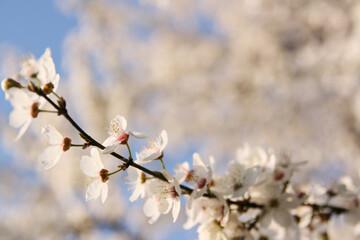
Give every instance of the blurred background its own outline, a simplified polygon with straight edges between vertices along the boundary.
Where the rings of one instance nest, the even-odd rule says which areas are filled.
[[[294,181],[331,184],[344,174],[352,176],[358,181],[360,128],[360,2],[348,0],[289,1],[237,0],[220,1],[210,0],[87,0],[32,1],[20,0],[10,1],[0,0],[0,78],[5,78],[18,71],[23,57],[33,53],[38,59],[49,46],[61,80],[58,93],[66,98],[71,116],[91,135],[101,142],[108,136],[104,129],[117,113],[126,117],[129,130],[144,131],[155,137],[163,129],[168,131],[169,143],[165,153],[165,163],[170,172],[177,163],[192,161],[192,152],[199,152],[205,159],[214,154],[217,161],[215,172],[223,171],[237,148],[246,143],[273,149],[279,157],[289,155],[294,162],[308,160],[302,172],[296,175]],[[186,231],[182,229],[185,218],[184,210],[176,224],[172,224],[170,216],[163,216],[154,225],[149,225],[142,212],[143,200],[132,203],[128,202],[129,192],[124,173],[112,178],[109,184],[109,197],[104,206],[99,200],[86,203],[84,199],[86,184],[78,164],[82,155],[89,155],[89,150],[74,149],[65,153],[57,166],[48,171],[42,169],[37,158],[46,145],[45,139],[40,135],[41,126],[50,122],[65,136],[72,138],[74,143],[81,143],[81,139],[66,120],[51,114],[40,114],[20,141],[14,142],[18,130],[8,127],[8,116],[12,108],[1,91],[0,110],[1,143],[0,148],[0,239],[193,239],[197,237],[196,229]],[[115,159],[103,157],[104,165],[114,170],[119,163]],[[138,151],[147,142],[130,140],[133,151]],[[153,169],[161,167],[156,163],[148,166]]]

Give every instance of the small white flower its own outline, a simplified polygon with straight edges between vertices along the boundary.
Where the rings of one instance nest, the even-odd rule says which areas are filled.
[[[148,148],[145,148],[141,150],[141,151],[137,156],[138,161],[143,164],[149,162],[153,160],[162,158],[163,156],[163,152],[166,147],[168,142],[168,138],[167,134],[165,130],[163,130],[160,135],[154,140],[149,141],[149,145]]]
[[[238,148],[236,152],[236,161],[241,164],[246,168],[254,167],[255,166],[259,166],[260,168],[256,184],[259,184],[263,182],[271,175],[272,175],[275,169],[276,163],[276,158],[274,154],[270,151],[266,151],[262,148],[258,147],[259,148],[250,148],[249,144],[244,144],[243,148]]]
[[[229,216],[229,209],[225,199],[220,195],[215,192],[216,198],[211,198],[201,197],[192,201],[191,205],[186,208],[186,213],[188,217],[187,221],[184,225],[184,229],[189,229],[196,225],[196,224],[201,223],[201,224],[214,221],[218,222],[222,226],[224,226],[228,220]]]
[[[172,209],[173,222],[175,222],[179,214],[180,210],[180,200],[181,190],[179,184],[175,178],[167,171],[163,169],[161,172],[168,182],[162,181],[157,179],[150,182],[148,186],[149,193],[150,197],[146,201],[143,208],[144,212],[146,216],[150,217],[149,223],[152,224],[158,219],[161,214],[166,214]]]
[[[139,197],[144,198],[146,191],[147,181],[145,173],[135,168],[128,168],[127,170],[128,176],[128,180],[129,178],[130,182],[125,182],[134,186],[131,188],[135,190],[133,192],[129,199],[132,203],[133,202],[139,198]]]
[[[211,189],[216,191],[224,195],[225,197],[236,198],[243,196],[246,192],[250,186],[251,186],[255,183],[258,176],[260,170],[260,166],[254,166],[247,168],[236,160],[230,162],[228,166],[228,173],[223,175],[215,175],[213,181]]]
[[[144,133],[136,132],[128,132],[126,131],[127,123],[126,119],[122,116],[118,115],[110,122],[110,126],[107,130],[110,136],[104,141],[102,145],[106,148],[102,151],[103,154],[107,154],[115,151],[117,147],[121,144],[126,144],[129,137],[129,135],[131,135],[137,138],[144,138],[148,136]]]
[[[47,170],[53,167],[59,160],[63,152],[68,150],[69,149],[71,144],[71,140],[69,138],[65,138],[51,125],[45,125],[47,126],[43,127],[41,132],[45,137],[49,146],[43,151],[39,157],[40,162],[44,167]]]
[[[36,112],[39,107],[39,103],[34,101],[33,95],[30,95],[22,89],[16,88],[12,88],[7,91],[7,95],[8,99],[13,106],[13,110],[10,114],[9,121],[10,126],[17,128],[21,128],[15,140],[17,140],[21,138],[29,126],[31,122],[33,117],[36,117]]]
[[[87,190],[86,195],[86,201],[91,200],[97,199],[101,195],[102,203],[104,203],[108,195],[108,187],[107,183],[108,179],[108,170],[104,169],[104,167],[101,161],[99,153],[97,149],[93,148],[91,150],[91,156],[82,156],[80,163],[80,168],[88,178]]]
[[[287,193],[283,193],[279,185],[275,183],[265,183],[251,189],[249,195],[253,202],[260,204],[265,206],[266,210],[260,221],[261,224],[266,227],[270,225],[271,221],[274,220],[280,225],[286,228],[296,225],[294,217],[291,215],[290,210],[296,208],[301,204],[302,200],[293,194]]]
[[[201,196],[205,193],[207,187],[211,180],[212,176],[212,171],[209,165],[205,163],[198,153],[193,153],[193,169],[190,169],[189,164],[186,162],[180,165],[175,169],[176,177],[179,181],[181,183],[185,181],[191,185],[195,188],[191,194],[189,201],[190,205],[192,200],[197,198]]]
[[[46,84],[51,82],[54,86],[54,91],[56,91],[60,79],[59,74],[56,74],[55,66],[53,60],[51,56],[51,51],[48,47],[44,52],[44,54],[37,60],[32,56],[29,58],[25,58],[22,68],[20,72],[20,75],[26,79],[31,79],[35,77],[37,77],[41,83],[41,87],[42,87]]]

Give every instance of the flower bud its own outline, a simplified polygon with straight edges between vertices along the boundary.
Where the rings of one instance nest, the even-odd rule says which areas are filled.
[[[46,86],[43,87],[43,91],[45,95],[47,95],[51,93],[53,91],[54,87],[53,83],[50,82],[44,85]]]
[[[39,112],[39,108],[37,107],[39,107],[39,103],[37,102],[35,103],[33,103],[31,107],[31,116],[34,118],[36,118]]]
[[[63,150],[64,152],[70,149],[71,145],[71,139],[66,137],[65,139],[64,137],[63,144]]]
[[[18,82],[12,79],[8,78],[7,78],[2,81],[1,86],[3,91],[6,91],[13,87],[20,88],[22,88],[22,85]]]
[[[29,91],[33,92],[37,92],[37,88],[33,82],[31,81],[30,80],[28,87],[27,87]]]

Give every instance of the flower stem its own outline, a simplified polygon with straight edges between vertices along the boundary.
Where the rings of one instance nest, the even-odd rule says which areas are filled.
[[[109,176],[110,176],[117,173],[121,171],[123,169],[119,169],[111,173],[106,174]]]
[[[163,169],[165,169],[165,166],[162,158],[160,158],[160,159]]]
[[[130,148],[128,143],[126,143],[127,148],[129,153],[129,161],[131,159],[132,160],[133,159],[132,156]]]
[[[52,91],[52,92],[58,99],[62,99],[61,98],[60,96],[55,93],[57,92]]]
[[[85,145],[83,144],[71,144],[71,147],[83,147]]]
[[[58,113],[58,111],[44,110],[40,110],[39,108],[39,112],[53,113]]]

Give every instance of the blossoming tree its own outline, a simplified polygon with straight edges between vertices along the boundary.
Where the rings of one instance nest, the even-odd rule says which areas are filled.
[[[60,77],[56,73],[50,50],[46,49],[44,54],[38,59],[26,57],[19,72],[2,81],[2,88],[13,108],[10,117],[10,126],[20,129],[16,139],[23,137],[29,125],[42,114],[53,114],[53,118],[60,117],[73,127],[73,135],[78,134],[82,142],[75,145],[70,137],[64,137],[49,123],[42,128],[42,133],[47,141],[48,145],[39,156],[39,162],[47,170],[56,167],[62,159],[65,151],[71,151],[78,146],[84,153],[78,162],[86,180],[87,189],[85,195],[86,201],[100,198],[104,204],[109,194],[117,190],[108,187],[108,182],[112,181],[122,172],[126,172],[133,192],[129,199],[132,203],[140,198],[144,199],[143,211],[150,224],[155,223],[164,214],[171,213],[173,222],[177,221],[180,211],[185,211],[187,219],[183,227],[187,229],[197,226],[198,239],[208,239],[326,239],[342,231],[331,232],[335,225],[342,225],[350,239],[356,239],[358,235],[357,227],[360,222],[359,199],[359,190],[349,177],[344,177],[331,187],[313,185],[309,189],[293,183],[293,175],[305,165],[305,161],[295,162],[288,158],[279,158],[269,149],[245,147],[237,149],[234,159],[228,162],[227,171],[223,173],[217,171],[215,157],[203,158],[197,153],[193,154],[193,163],[191,168],[188,159],[172,170],[166,168],[166,148],[168,144],[168,133],[164,130],[153,140],[149,141],[149,146],[137,151],[128,143],[131,138],[147,138],[147,133],[127,131],[127,122],[124,116],[116,115],[107,129],[109,136],[105,139],[96,139],[77,122],[69,110],[65,95],[57,91]],[[110,168],[104,166],[101,159],[110,156],[111,160],[123,162]],[[160,164],[161,171],[149,169],[150,163]],[[122,147],[127,151],[126,155],[118,153]]]

